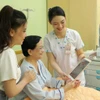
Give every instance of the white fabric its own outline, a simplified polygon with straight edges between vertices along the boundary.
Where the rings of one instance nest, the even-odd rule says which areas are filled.
[[[30,70],[34,70],[36,72],[36,76],[37,76],[36,80],[33,81],[27,85],[25,87],[23,90],[24,92],[22,93],[22,92],[14,98],[16,99],[14,100],[22,100],[22,98],[23,98],[21,94],[25,93],[28,94],[26,95],[32,99],[30,100],[64,100],[64,89],[62,88],[60,88],[62,84],[63,84],[63,80],[57,80],[56,78],[52,78],[51,74],[49,72],[42,62],[42,61],[39,60],[37,63],[38,63],[38,67],[39,71],[40,74],[38,74],[36,69],[35,68],[35,67],[25,60],[22,62],[21,68],[20,66],[22,74],[23,75],[26,71]],[[59,88],[59,89],[49,91],[49,92],[42,89],[45,87],[55,88]]]
[[[9,48],[5,49],[0,55],[0,90],[4,90],[3,85],[3,83],[1,82],[12,79],[18,79],[16,78],[20,77],[20,69],[18,69],[18,65],[16,55],[13,49]]]
[[[76,67],[78,63],[78,59],[76,53],[75,49],[76,50],[83,48],[84,44],[78,32],[74,30],[67,28],[66,34],[65,38],[59,39],[57,37],[54,32],[54,31],[51,32],[46,35],[44,39],[44,43],[45,51],[48,52],[52,52],[55,58],[57,63],[60,67],[65,73],[70,74],[71,71]],[[77,78],[80,80],[81,80],[81,84],[85,85],[85,81],[84,72]],[[59,76],[57,72],[54,69],[54,76],[57,77]],[[69,51],[66,49],[69,49],[68,45],[70,45],[70,49]],[[65,53],[68,51],[70,53]]]

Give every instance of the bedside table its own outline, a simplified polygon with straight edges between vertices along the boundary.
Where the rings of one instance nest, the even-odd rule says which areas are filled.
[[[92,61],[85,70],[86,86],[86,87],[90,87],[95,88],[95,89],[100,91],[100,59],[94,59],[96,60],[92,60]]]

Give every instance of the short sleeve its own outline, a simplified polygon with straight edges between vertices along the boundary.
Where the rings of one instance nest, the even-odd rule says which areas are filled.
[[[77,31],[73,31],[76,33],[76,48],[77,50],[80,49],[84,47],[84,44],[80,35]]]
[[[45,52],[52,52],[50,45],[50,42],[47,36],[44,38],[44,46]]]
[[[18,69],[17,64],[17,60],[16,55],[14,51],[12,49],[8,48],[7,50],[3,51],[3,52],[0,56],[1,56],[0,59],[0,81],[4,81],[12,79],[17,79],[17,67]]]

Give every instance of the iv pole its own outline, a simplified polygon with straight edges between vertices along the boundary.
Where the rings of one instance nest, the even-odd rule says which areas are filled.
[[[22,10],[27,12],[27,20],[29,17],[29,12],[32,11],[34,12],[34,10],[27,8],[28,9],[24,9]]]

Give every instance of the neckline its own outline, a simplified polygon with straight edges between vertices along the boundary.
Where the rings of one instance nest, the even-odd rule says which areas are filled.
[[[67,43],[66,36],[67,38],[66,34],[64,38],[58,38],[54,32],[54,38],[56,39],[58,46],[59,44],[60,49],[64,49]]]
[[[36,67],[25,59],[24,60],[27,64],[28,62],[28,69],[29,67],[32,71],[33,68],[38,75],[38,70],[37,72]],[[38,68],[38,69],[40,73],[38,61],[37,62]]]

